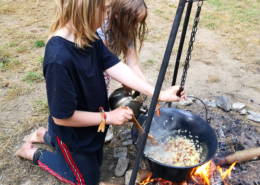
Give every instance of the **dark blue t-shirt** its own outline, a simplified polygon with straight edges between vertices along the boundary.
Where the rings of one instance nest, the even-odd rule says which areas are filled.
[[[105,133],[97,133],[98,126],[84,127],[70,127],[60,126],[54,123],[53,117],[59,119],[64,119],[69,118],[73,115],[75,110],[93,112],[99,112],[99,107],[103,107],[105,111],[109,111],[108,101],[103,71],[113,66],[119,62],[119,59],[112,54],[104,45],[101,39],[91,42],[91,47],[86,47],[83,49],[77,48],[74,43],[67,40],[59,36],[55,36],[49,40],[46,46],[43,67],[43,71],[46,81],[47,94],[50,113],[49,120],[49,132],[58,136],[69,148],[79,151],[94,152],[101,148],[104,143]]]

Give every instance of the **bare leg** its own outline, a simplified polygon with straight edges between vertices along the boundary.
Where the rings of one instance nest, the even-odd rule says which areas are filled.
[[[25,159],[33,160],[33,156],[35,152],[38,148],[35,147],[32,143],[28,142],[27,142],[25,143],[24,143],[21,149],[20,149],[15,153],[16,157],[27,158]]]
[[[23,141],[25,142],[38,143],[44,143],[43,138],[43,137],[46,132],[48,130],[42,127],[41,127],[35,131],[31,134],[24,137]]]

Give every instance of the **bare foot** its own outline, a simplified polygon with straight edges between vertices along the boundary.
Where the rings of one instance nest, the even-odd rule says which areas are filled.
[[[25,142],[38,143],[44,143],[43,138],[43,137],[46,132],[48,130],[42,127],[39,128],[31,134],[24,137],[23,141]]]
[[[16,157],[25,158],[31,160],[33,160],[33,156],[35,152],[37,149],[32,143],[28,142],[27,142],[23,144],[22,148],[18,150],[15,154]]]

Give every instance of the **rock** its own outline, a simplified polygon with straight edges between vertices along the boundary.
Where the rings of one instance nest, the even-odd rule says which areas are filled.
[[[207,106],[215,108],[217,105],[216,106],[216,102],[217,101],[213,100],[207,104],[209,105]]]
[[[118,135],[121,141],[124,141],[128,139],[131,139],[131,130],[130,129],[126,129],[126,130],[121,131]]]
[[[119,158],[118,162],[114,171],[115,175],[118,177],[122,177],[125,173],[128,166],[129,160],[128,158],[122,157],[120,158]]]
[[[219,127],[217,132],[218,132],[219,137],[220,139],[224,139],[225,137],[225,136],[221,127]]]
[[[193,94],[192,95],[188,95],[189,97],[187,98],[190,98],[193,102],[196,101],[196,98],[192,98],[195,97]]]
[[[247,119],[257,122],[259,122],[260,124],[260,114],[252,111],[248,111],[249,116],[248,114]]]
[[[232,110],[239,112],[241,110],[245,108],[245,104],[238,102],[234,103],[232,106]]]
[[[127,140],[123,142],[122,143],[123,146],[128,146],[133,144],[133,141],[131,140]]]
[[[209,100],[208,99],[204,99],[202,100],[205,105],[207,106],[209,104]],[[204,106],[200,100],[196,100],[196,104],[200,106],[203,106],[204,108]]]
[[[140,183],[145,179],[148,177],[149,171],[147,170],[139,170],[137,174],[136,180],[135,183]],[[132,173],[132,170],[130,170],[126,172],[125,179],[125,185],[129,185],[130,178]]]
[[[127,147],[116,147],[118,148],[114,148],[114,158],[119,158],[128,156],[127,155]]]
[[[120,140],[117,138],[113,138],[110,143],[110,147],[113,148],[120,146],[121,144]]]
[[[239,111],[240,116],[241,115],[246,115],[247,112],[245,108]]]
[[[224,96],[217,96],[217,106],[221,108],[226,111],[230,111],[231,109],[231,104],[228,99]]]
[[[248,114],[247,119],[260,123],[260,117],[256,117],[252,115],[249,115]]]
[[[128,170],[125,175],[125,185],[129,185],[130,180],[132,172],[132,170]]]
[[[106,143],[112,140],[114,136],[113,131],[113,127],[114,126],[110,125],[105,138],[105,143]]]
[[[177,103],[182,106],[187,106],[192,104],[193,102],[191,98],[187,98],[187,100],[181,99],[180,102]]]

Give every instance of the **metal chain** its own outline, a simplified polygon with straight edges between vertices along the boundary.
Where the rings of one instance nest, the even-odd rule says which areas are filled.
[[[191,53],[193,49],[193,44],[195,40],[195,36],[197,31],[197,27],[200,19],[199,16],[200,16],[201,8],[203,4],[203,0],[199,0],[198,3],[197,11],[195,17],[193,26],[190,40],[188,49],[186,58],[181,81],[181,87],[185,87],[184,86],[186,79],[187,75],[187,71],[189,67],[189,62],[191,58]]]

